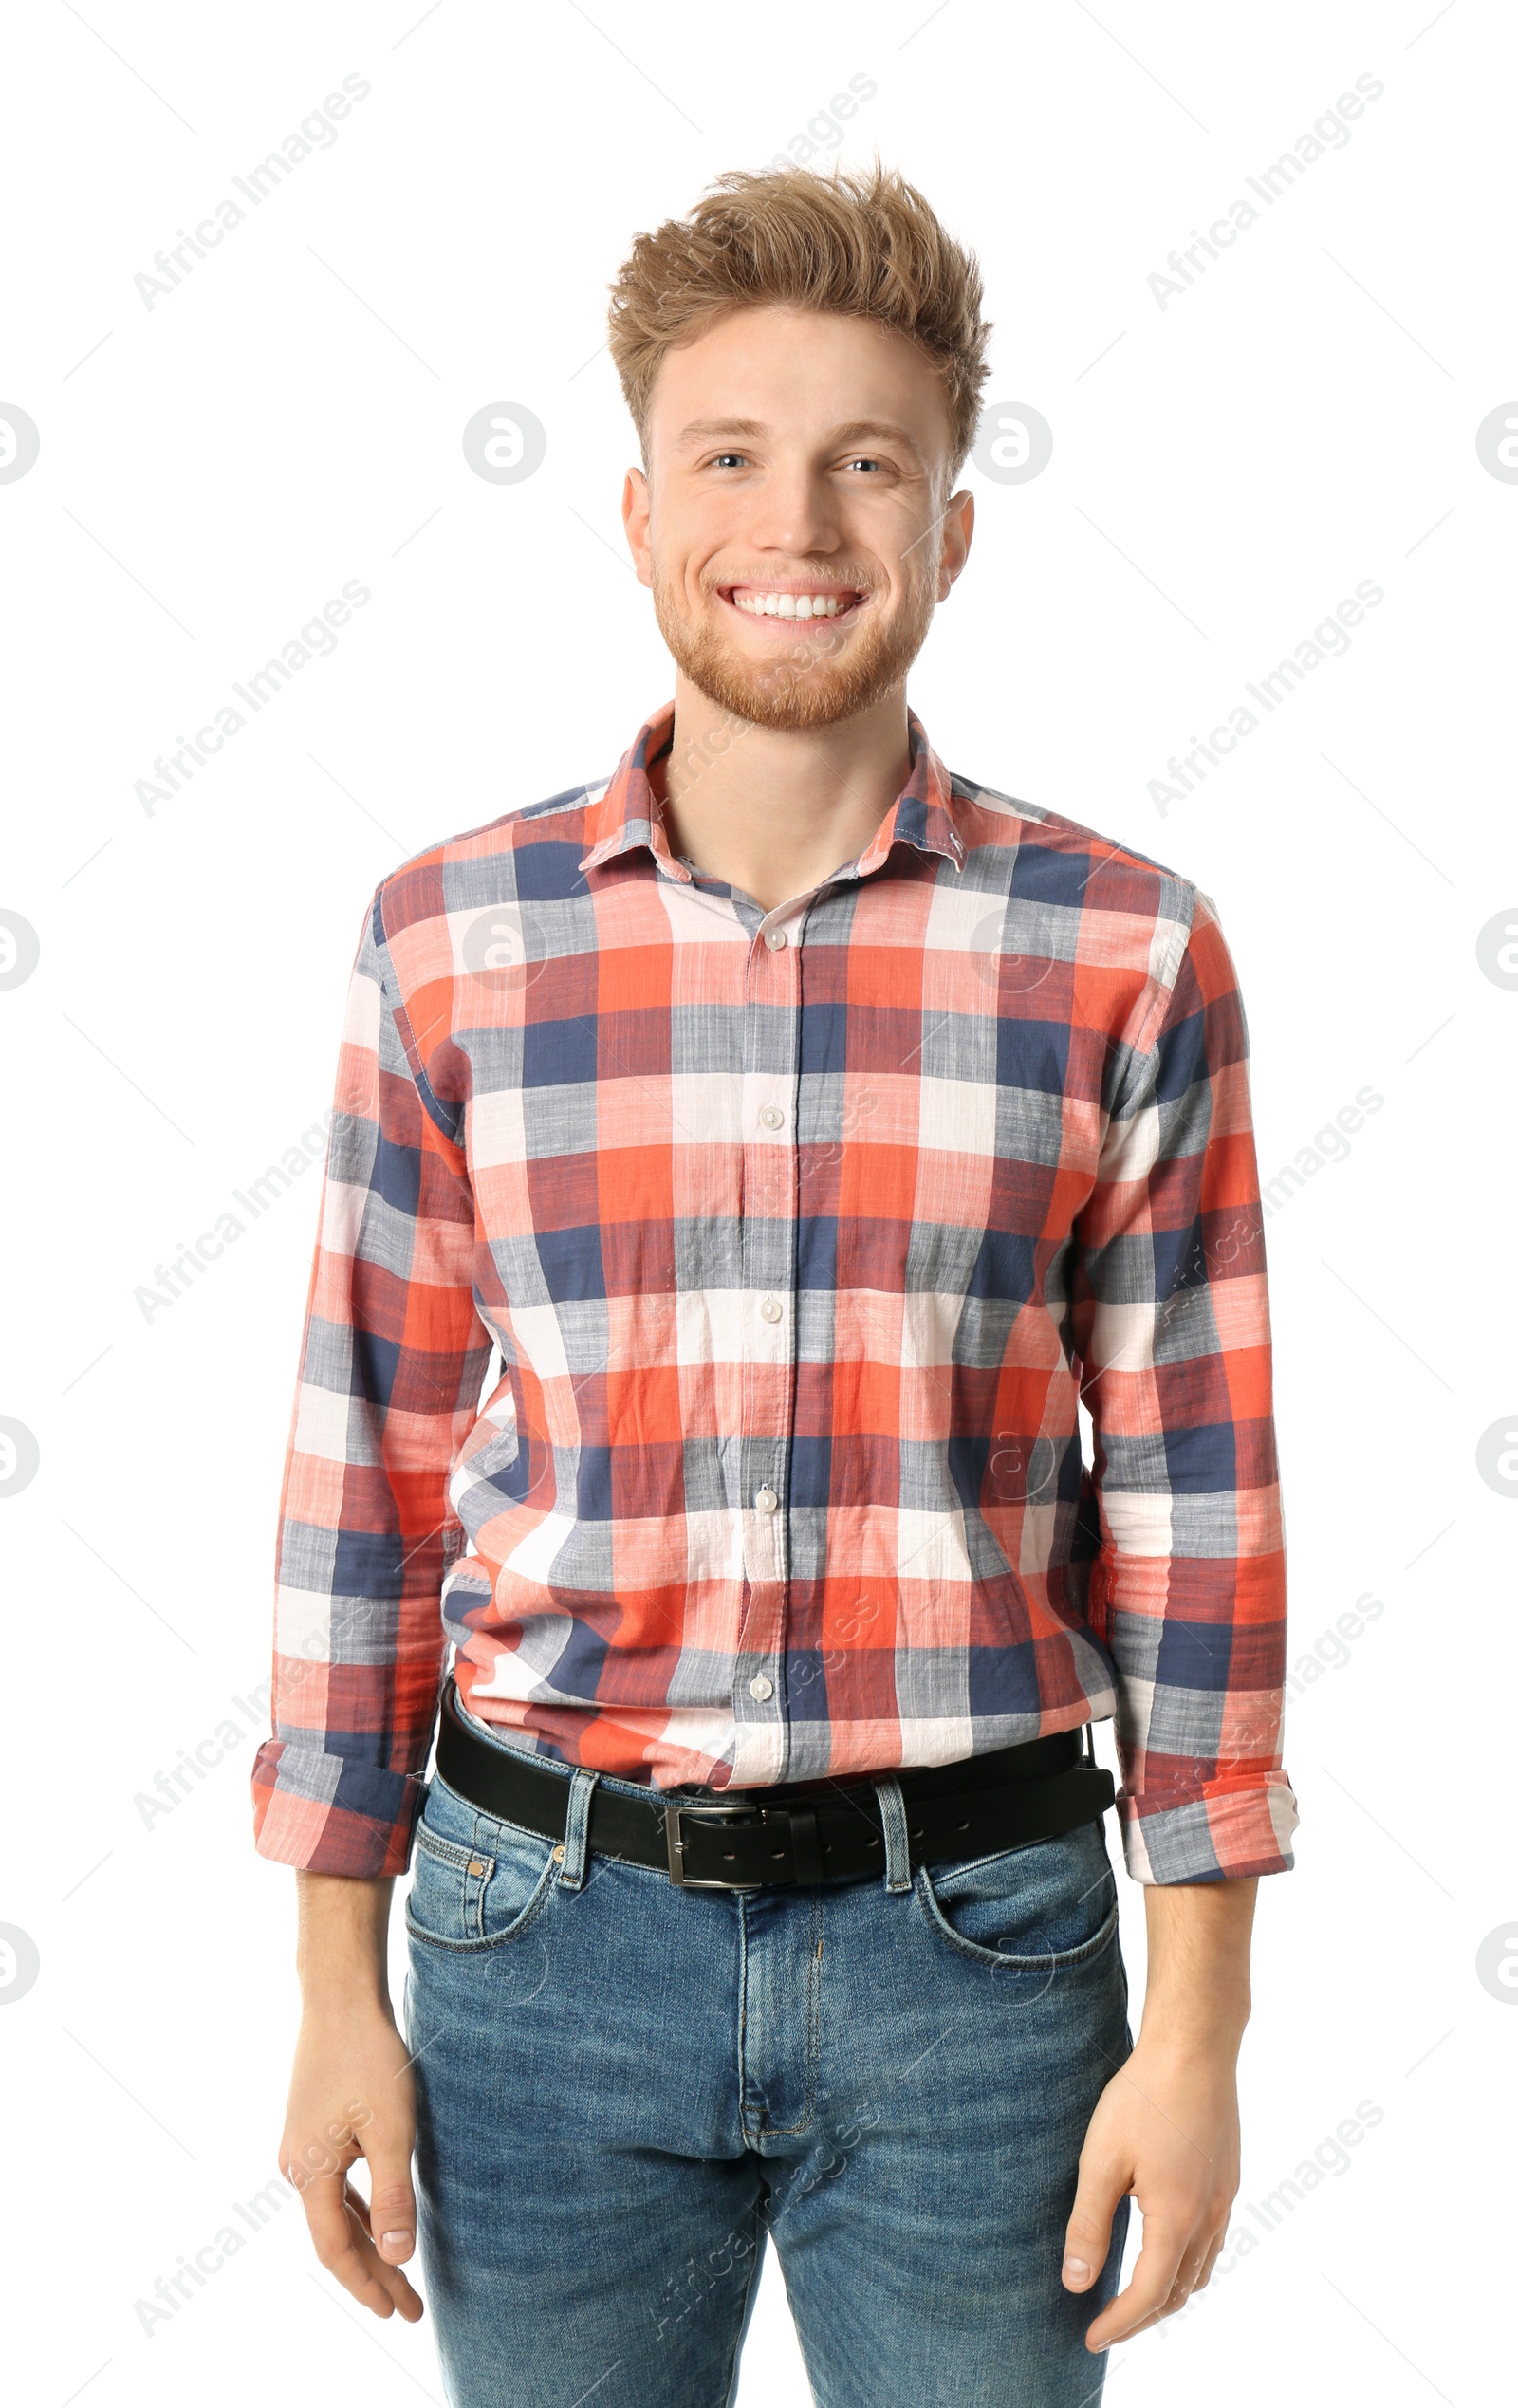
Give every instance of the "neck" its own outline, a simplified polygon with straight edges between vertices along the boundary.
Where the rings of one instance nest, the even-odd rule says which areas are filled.
[[[798,731],[771,729],[734,717],[677,674],[672,750],[650,775],[673,852],[751,897],[767,911],[819,885],[836,869],[863,852],[908,781],[910,760],[904,687],[897,687],[879,703],[842,722]]]

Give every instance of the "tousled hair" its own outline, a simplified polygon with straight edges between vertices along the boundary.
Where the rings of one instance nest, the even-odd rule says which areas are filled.
[[[647,468],[649,408],[657,373],[667,351],[696,340],[720,319],[744,306],[778,306],[868,318],[896,330],[916,345],[941,379],[950,421],[949,487],[953,486],[975,440],[991,324],[982,317],[983,285],[976,255],[949,235],[921,193],[877,157],[872,167],[821,174],[796,164],[719,175],[683,220],[668,219],[652,233],[639,232],[610,290],[609,346]]]

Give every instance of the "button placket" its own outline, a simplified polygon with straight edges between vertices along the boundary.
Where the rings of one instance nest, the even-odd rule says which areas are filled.
[[[735,1695],[740,1717],[773,1722],[781,1710],[775,1701],[784,1654],[788,1554],[785,1484],[793,1414],[794,1224],[798,1193],[796,1102],[800,1047],[800,961],[796,932],[773,928],[758,931],[749,954],[744,1022],[744,1182],[739,1232],[743,1363],[739,1474],[742,1484],[743,1561],[750,1592],[735,1671]]]

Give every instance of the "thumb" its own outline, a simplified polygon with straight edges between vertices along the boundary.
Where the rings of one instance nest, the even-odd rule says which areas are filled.
[[[372,2238],[380,2256],[388,2263],[399,2264],[411,2255],[415,2245],[416,2211],[410,2166],[410,2150],[398,2138],[375,2134],[365,2151],[370,2176],[369,2225]]]
[[[1115,2161],[1089,2163],[1082,2159],[1076,2199],[1066,2227],[1062,2279],[1067,2290],[1083,2291],[1096,2280],[1106,2259],[1111,2240],[1112,2221],[1117,2206],[1128,2188],[1127,2176]]]

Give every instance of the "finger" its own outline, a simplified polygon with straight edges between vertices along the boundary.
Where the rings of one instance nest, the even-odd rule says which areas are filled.
[[[353,2246],[361,2264],[382,2285],[406,2321],[416,2321],[422,2313],[422,2304],[400,2268],[386,2262],[378,2251],[372,2234],[372,2209],[349,2181],[344,2188],[343,2204],[348,2218]]]
[[[1209,2247],[1194,2287],[1197,2290],[1205,2288],[1210,2281],[1211,2275],[1225,2245],[1227,2232],[1219,2232]]]
[[[1104,2349],[1120,2340],[1129,2338],[1150,2321],[1157,2321],[1173,2288],[1182,2258],[1185,2234],[1157,2225],[1153,2217],[1145,2220],[1142,2246],[1127,2286],[1086,2331],[1086,2346],[1093,2351]]]
[[[394,2313],[394,2302],[387,2288],[360,2258],[345,2204],[346,2183],[345,2175],[310,2178],[302,2186],[302,2199],[312,2245],[319,2262],[358,2301],[382,2318]]]
[[[412,2143],[409,2130],[402,2138],[370,2129],[360,2143],[368,2163],[370,2182],[369,2229],[380,2257],[392,2265],[398,2265],[411,2255],[415,2245],[416,2209],[410,2171]]]
[[[1180,2306],[1184,2306],[1197,2286],[1197,2278],[1207,2256],[1207,2232],[1198,2239],[1191,2239],[1180,2252],[1180,2263],[1176,2268],[1176,2279],[1171,2285],[1171,2294],[1164,2304],[1164,2313],[1168,2318]]]
[[[1170,2293],[1161,2310],[1162,2315],[1172,2315],[1184,2306],[1198,2284],[1209,2250],[1209,2236],[1204,2235],[1186,2246]]]
[[[1185,2307],[1195,2287],[1194,2276],[1182,2268],[1157,2312],[1160,2318],[1170,2317]]]
[[[1208,2240],[1204,2238],[1184,2244],[1179,2264],[1168,2293],[1152,2314],[1145,2318],[1141,2330],[1180,2311],[1187,2304],[1199,2280],[1207,2257]]]
[[[393,2288],[398,2283],[415,2299],[399,2270],[381,2266],[366,2231],[347,2214],[345,2176],[341,2175],[306,2180],[301,2194],[313,2248],[320,2263],[358,2303],[384,2320],[400,2307],[412,2322],[416,2319]],[[416,2302],[416,2314],[420,2314],[420,2301]]]
[[[1113,2161],[1088,2163],[1083,2157],[1079,2171],[1077,2195],[1066,2228],[1062,2272],[1064,2286],[1074,2292],[1088,2288],[1102,2269],[1110,2247],[1112,2221],[1119,2202],[1126,2194],[1130,2175]]]

